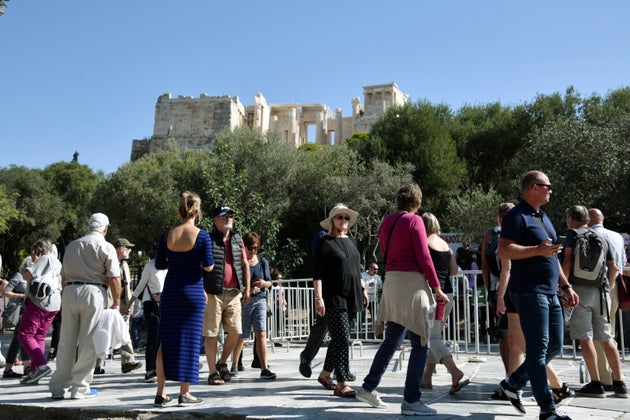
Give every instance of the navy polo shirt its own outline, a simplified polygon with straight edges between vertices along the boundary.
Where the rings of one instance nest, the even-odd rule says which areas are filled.
[[[557,239],[556,232],[548,216],[542,211],[536,212],[526,201],[521,200],[515,207],[511,209],[503,219],[500,237],[513,241],[518,245],[529,246],[538,245],[547,238],[551,238],[553,242]],[[510,282],[509,287],[511,293],[529,291],[547,294],[556,294],[559,277],[559,266],[557,256],[549,257],[537,256],[535,257],[511,261]],[[545,225],[546,229],[542,226],[541,222]]]

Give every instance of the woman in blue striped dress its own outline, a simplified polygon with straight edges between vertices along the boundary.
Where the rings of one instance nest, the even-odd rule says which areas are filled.
[[[174,400],[166,394],[165,383],[167,379],[180,382],[179,405],[197,404],[203,401],[191,395],[189,391],[189,383],[198,383],[199,351],[206,297],[203,286],[202,270],[210,271],[214,268],[211,240],[207,231],[199,229],[195,224],[201,219],[201,200],[197,194],[187,191],[182,194],[178,212],[182,223],[161,235],[157,248],[155,264],[157,269],[168,269],[160,302],[161,321],[160,328],[160,345],[156,359],[157,381],[157,392],[154,403],[158,408],[174,404]]]

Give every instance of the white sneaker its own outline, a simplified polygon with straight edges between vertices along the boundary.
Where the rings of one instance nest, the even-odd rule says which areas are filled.
[[[429,416],[434,415],[438,412],[435,409],[431,408],[426,405],[420,400],[413,403],[410,403],[404,400],[401,406],[401,414],[409,416]]]
[[[96,397],[98,394],[98,390],[93,388],[91,388],[88,392],[84,393],[72,391],[71,394],[70,398],[73,399],[80,399]]]
[[[376,391],[367,391],[362,387],[357,391],[356,398],[357,399],[366,403],[367,403],[376,408],[387,408],[388,404],[384,403]]]

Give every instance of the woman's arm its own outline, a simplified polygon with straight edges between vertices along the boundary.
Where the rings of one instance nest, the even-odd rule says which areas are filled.
[[[313,279],[314,293],[314,297],[315,307],[316,313],[320,316],[325,316],[325,305],[323,300],[322,291],[322,279]]]

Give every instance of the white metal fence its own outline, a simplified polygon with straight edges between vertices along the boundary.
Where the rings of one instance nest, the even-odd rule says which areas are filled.
[[[481,270],[468,270],[451,277],[453,285],[453,309],[445,323],[444,336],[445,342],[450,345],[452,353],[482,354],[499,354],[498,341],[490,328],[491,311],[487,301],[486,290],[481,284]],[[306,342],[315,318],[313,296],[312,279],[292,279],[276,281],[277,286],[270,290],[269,297],[270,315],[268,319],[268,338],[273,342],[285,344]],[[351,323],[351,340],[353,345],[360,345],[364,342],[376,342],[382,339],[376,335],[376,315],[378,311],[379,299],[370,300],[369,309],[358,313]],[[621,347],[621,360],[626,360],[628,349],[624,327],[623,320],[629,313],[618,311],[618,322],[620,333],[616,338]],[[579,358],[575,343],[566,338],[561,357]]]

